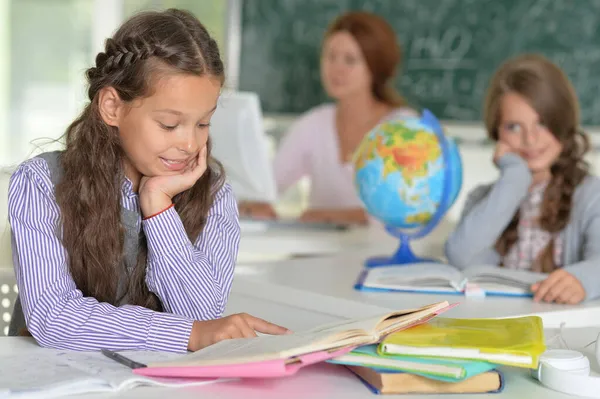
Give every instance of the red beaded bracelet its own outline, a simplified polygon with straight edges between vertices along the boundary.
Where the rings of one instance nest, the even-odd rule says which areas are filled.
[[[165,212],[174,206],[174,204],[171,204],[166,208],[154,214],[144,218],[143,220],[147,220],[154,217],[159,215]]]

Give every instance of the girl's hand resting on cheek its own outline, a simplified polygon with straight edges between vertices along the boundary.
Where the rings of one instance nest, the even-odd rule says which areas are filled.
[[[141,178],[139,189],[140,205],[143,215],[148,217],[164,210],[172,204],[172,198],[178,194],[192,187],[202,176],[207,168],[207,149],[205,145],[199,153],[197,158],[189,162],[188,166],[179,174],[149,177],[145,176]]]
[[[493,161],[495,165],[498,165],[499,160],[506,154],[514,151],[513,150],[507,143],[506,143],[502,141],[498,141],[496,145],[495,152],[493,157]]]
[[[188,344],[188,350],[192,351],[196,351],[224,340],[238,338],[249,338],[257,336],[256,332],[272,335],[280,335],[289,334],[292,332],[285,328],[256,317],[243,313],[212,320],[204,321],[195,321],[191,333]]]
[[[553,302],[563,304],[576,304],[581,302],[585,299],[586,293],[580,281],[571,274],[561,268],[553,272],[544,280],[533,285],[531,288],[534,293],[534,302],[542,301],[547,302]]]

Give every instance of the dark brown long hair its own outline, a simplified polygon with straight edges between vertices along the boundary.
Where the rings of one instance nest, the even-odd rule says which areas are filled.
[[[169,73],[191,74],[198,76],[208,75],[223,80],[224,71],[217,44],[204,27],[193,15],[185,11],[171,9],[163,12],[146,12],[135,15],[123,24],[113,37],[106,41],[105,50],[97,55],[94,67],[87,69],[86,76],[89,84],[88,95],[90,101],[81,114],[68,128],[65,136],[66,148],[61,157],[63,178],[56,188],[56,198],[61,211],[61,228],[62,240],[68,254],[69,268],[77,286],[85,296],[95,297],[99,301],[117,304],[123,299],[117,297],[117,280],[124,265],[124,228],[121,221],[121,188],[125,178],[122,160],[124,156],[120,143],[118,129],[107,125],[100,116],[98,98],[100,90],[106,87],[113,87],[124,102],[151,95],[153,78],[159,68]],[[208,169],[192,188],[176,196],[173,200],[190,240],[195,241],[201,232],[216,192],[223,184],[224,175],[221,165],[210,157],[210,141]],[[129,277],[127,292],[128,303],[162,311],[161,303],[145,284],[147,246],[144,238],[140,244],[137,264]]]
[[[338,32],[348,32],[357,42],[365,59],[372,77],[372,91],[375,98],[384,103],[394,107],[405,106],[405,101],[397,92],[393,85],[393,78],[399,70],[402,57],[402,51],[391,26],[385,19],[373,13],[362,11],[351,11],[340,16],[331,23],[325,35],[325,39]]]
[[[502,96],[509,92],[517,93],[525,98],[551,132],[562,145],[563,149],[558,158],[551,167],[551,179],[545,190],[540,212],[540,227],[551,233],[557,233],[564,229],[570,220],[573,196],[576,188],[588,174],[589,166],[583,157],[589,149],[589,137],[579,128],[579,106],[575,91],[568,78],[560,68],[541,55],[521,55],[508,61],[499,68],[493,77],[488,91],[484,111],[484,118],[489,137],[494,140],[498,140],[498,128],[501,117],[500,105]],[[518,239],[519,212],[517,212],[508,226],[496,242],[496,249],[501,256],[505,256]],[[543,272],[550,272],[556,268],[554,260],[554,238],[540,254],[537,260]]]

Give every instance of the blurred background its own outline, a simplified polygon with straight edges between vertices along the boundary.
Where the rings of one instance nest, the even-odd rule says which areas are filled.
[[[465,184],[462,195],[474,184],[495,179],[495,170],[491,163],[491,149],[480,121],[480,109],[486,84],[493,70],[507,57],[526,51],[539,51],[559,64],[574,82],[582,104],[583,124],[597,142],[600,119],[600,81],[597,76],[600,66],[600,1],[537,0],[0,0],[0,163],[5,175],[47,139],[58,139],[86,101],[83,73],[103,46],[104,41],[125,18],[140,10],[176,7],[188,9],[197,15],[219,42],[226,65],[228,88],[257,92],[261,102],[266,130],[274,147],[296,116],[327,99],[319,82],[319,52],[323,33],[331,20],[347,9],[364,9],[381,14],[392,24],[403,47],[403,66],[395,85],[414,107],[431,109],[444,123],[448,133],[459,141],[465,167]],[[295,209],[302,208],[306,182],[302,183],[283,198]],[[462,207],[462,196],[449,214],[454,217]],[[5,218],[4,194],[0,201],[0,221]],[[6,194],[6,179],[1,179],[0,192]],[[595,163],[594,153],[589,158]]]
[[[9,176],[14,167],[30,156],[40,146],[59,138],[87,101],[84,72],[94,61],[104,42],[126,18],[141,10],[175,7],[190,10],[205,24],[220,45],[226,68],[228,89],[257,92],[262,108],[265,128],[272,150],[298,115],[327,100],[319,80],[319,61],[321,41],[328,24],[337,16],[350,9],[367,10],[383,15],[393,27],[403,48],[403,61],[395,85],[413,108],[429,108],[442,120],[447,134],[457,140],[463,161],[464,181],[461,194],[446,216],[448,226],[455,222],[464,205],[466,193],[476,185],[496,179],[497,171],[492,162],[493,146],[488,142],[481,121],[481,105],[490,75],[505,59],[523,52],[540,52],[558,64],[574,83],[581,103],[583,126],[592,136],[595,147],[589,156],[595,174],[598,169],[596,148],[600,142],[600,78],[600,1],[593,0],[161,0],[0,0],[0,272],[11,265],[6,206]],[[306,204],[308,181],[302,181],[279,201],[278,208],[288,214],[299,214]],[[0,293],[8,294],[9,285],[0,285]],[[10,316],[5,309],[2,320],[8,322]],[[9,303],[1,302],[2,307],[8,309]]]

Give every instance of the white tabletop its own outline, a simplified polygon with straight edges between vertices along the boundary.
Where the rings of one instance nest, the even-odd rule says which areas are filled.
[[[379,225],[374,225],[370,227],[355,227],[345,231],[317,230],[301,229],[297,230],[281,228],[273,228],[262,230],[247,228],[242,224],[242,229],[238,262],[240,264],[262,263],[269,261],[287,259],[293,257],[320,256],[338,254],[350,250],[361,250],[372,255],[392,255],[399,245],[398,239],[390,235]],[[443,256],[443,242],[453,227],[453,222],[445,220],[427,238],[413,241],[411,245],[417,255],[428,256],[439,258]]]
[[[315,256],[335,254],[341,252],[348,247],[357,247],[362,248],[367,247],[378,240],[373,236],[380,236],[380,232],[374,229],[356,227],[346,231],[314,230],[295,230],[283,228],[272,228],[262,231],[258,231],[242,228],[238,261],[238,265],[255,261],[259,261],[283,259],[296,256]]]

